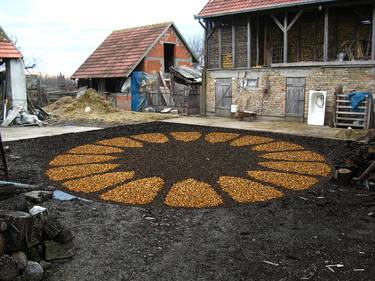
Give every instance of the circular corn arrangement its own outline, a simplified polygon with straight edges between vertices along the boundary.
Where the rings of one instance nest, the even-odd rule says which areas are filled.
[[[331,174],[331,169],[322,155],[306,149],[301,145],[259,136],[223,132],[203,133],[197,131],[187,132],[152,133],[112,138],[76,147],[52,159],[50,166],[46,173],[50,180],[61,183],[61,188],[88,198],[128,205],[147,205],[159,202],[170,207],[185,208],[210,208],[228,205],[247,204],[267,201],[283,197],[286,192],[297,192],[309,189]]]

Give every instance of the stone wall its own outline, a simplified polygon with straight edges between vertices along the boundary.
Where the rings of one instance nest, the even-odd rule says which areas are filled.
[[[326,123],[329,124],[332,118],[334,92],[336,87],[340,84],[344,85],[345,93],[354,90],[362,90],[369,91],[375,94],[375,67],[365,66],[341,67],[312,67],[260,68],[254,68],[250,70],[216,70],[208,71],[207,79],[207,112],[215,112],[215,83],[217,79],[232,78],[232,103],[239,105],[240,109],[255,111],[261,116],[279,117],[283,118],[287,115],[285,114],[286,94],[286,82],[287,78],[306,78],[305,99],[305,113],[304,117],[306,120],[308,113],[309,90],[323,90],[328,92]],[[258,81],[258,85],[253,87],[245,84],[245,81],[252,82]],[[268,92],[264,90],[268,88]]]

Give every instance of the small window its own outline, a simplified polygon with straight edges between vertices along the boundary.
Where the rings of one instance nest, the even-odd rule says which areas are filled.
[[[259,86],[259,84],[258,79],[250,79],[248,78],[243,80],[243,88],[247,89],[251,89],[258,88]]]

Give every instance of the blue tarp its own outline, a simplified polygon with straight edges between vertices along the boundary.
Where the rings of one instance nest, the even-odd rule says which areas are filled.
[[[352,105],[352,109],[354,110],[358,110],[358,106],[368,97],[372,94],[368,92],[353,92],[349,94],[348,93],[348,97],[351,101]]]
[[[146,80],[146,74],[143,72],[133,72],[131,76],[131,92],[132,98],[131,107],[132,111],[138,112],[142,110],[142,109],[146,107],[146,98],[140,94],[140,89],[143,80]]]

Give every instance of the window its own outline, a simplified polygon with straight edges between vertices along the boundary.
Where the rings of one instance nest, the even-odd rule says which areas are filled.
[[[173,44],[164,44],[164,71],[165,73],[169,73],[170,71],[170,67],[172,67],[174,66],[175,58],[175,45]]]

